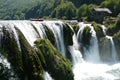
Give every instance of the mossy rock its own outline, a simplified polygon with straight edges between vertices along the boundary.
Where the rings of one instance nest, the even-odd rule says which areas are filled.
[[[72,70],[72,65],[70,61],[62,56],[60,52],[55,48],[54,47],[50,42],[48,39],[37,39],[35,42],[36,46],[42,53],[44,57],[46,62],[46,66],[45,70],[49,72],[52,77],[56,80],[74,80],[74,76]]]
[[[24,78],[24,73],[22,59],[22,55],[18,47],[17,42],[15,38],[15,36],[10,27],[3,27],[2,31],[3,31],[2,46],[2,54],[6,56],[8,60],[11,64],[11,65],[15,71],[17,73],[19,73],[17,75],[22,78],[23,76]]]
[[[25,74],[28,79],[29,80],[44,80],[43,75],[43,69],[41,61],[39,61],[43,58],[39,57],[39,56],[36,52],[33,47],[31,47],[29,43],[27,41],[22,33],[18,30],[19,40],[20,42],[22,55],[23,65],[24,68],[23,68],[25,72]],[[43,59],[42,61],[44,61]]]
[[[118,38],[120,38],[120,29],[119,31],[115,33],[113,37]]]
[[[72,60],[71,54],[68,49],[68,46],[73,45],[73,41],[72,36],[73,38],[74,31],[73,31],[71,26],[67,24],[63,24],[63,28],[64,40],[65,47],[66,49],[65,48],[66,52],[66,57],[70,60]]]
[[[105,33],[104,33],[102,28],[99,24],[93,23],[92,22],[92,27],[93,25],[95,32],[96,30],[96,34],[98,39],[102,37],[105,37]]]
[[[65,45],[73,45],[73,40],[72,39],[74,32],[72,29],[72,27],[71,27],[67,24],[63,24],[63,29],[64,39]]]
[[[12,77],[11,72],[11,70],[3,64],[1,62],[0,64],[0,80],[8,80]]]
[[[86,46],[90,45],[91,33],[90,32],[91,30],[89,26],[85,27],[85,29],[83,31],[82,36],[81,43]]]
[[[76,35],[77,35],[77,34],[79,30],[79,28],[78,24],[74,24],[70,26],[73,28],[73,29]]]
[[[115,23],[115,24],[109,26],[107,30],[107,34],[112,36],[118,32],[120,31],[120,15],[118,15],[117,19]]]
[[[45,32],[47,36],[46,38],[50,40],[50,41],[55,47],[55,37],[52,31],[44,24],[41,24],[44,26]]]

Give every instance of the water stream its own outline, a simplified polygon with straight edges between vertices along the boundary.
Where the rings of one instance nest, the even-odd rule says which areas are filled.
[[[73,37],[73,45],[70,45],[69,48],[68,48],[72,56],[73,67],[74,79],[75,80],[120,80],[120,64],[118,63],[115,62],[117,62],[116,57],[117,59],[117,54],[114,42],[112,37],[108,36],[105,37],[110,40],[111,46],[111,53],[112,59],[114,62],[114,64],[108,65],[110,64],[104,63],[104,65],[101,61],[99,50],[99,45],[95,30],[94,30],[93,26],[90,25],[92,24],[84,24],[83,22],[78,24],[79,26],[79,30],[77,35],[74,34]],[[66,53],[64,41],[64,35],[66,34],[63,34],[63,24],[65,24],[61,21],[46,21],[40,22],[34,21],[30,21],[24,20],[26,21],[0,21],[0,40],[1,39],[3,35],[2,34],[1,28],[5,26],[10,31],[12,31],[9,33],[13,33],[17,42],[19,49],[21,49],[20,46],[19,40],[18,36],[16,32],[16,28],[20,30],[23,34],[31,46],[34,46],[34,41],[38,38],[43,38],[43,39],[47,37],[47,35],[45,32],[44,27],[42,24],[46,25],[46,27],[52,31],[55,37],[56,47],[61,53],[64,57],[66,57],[65,53]],[[91,30],[90,29],[91,37],[90,42],[89,49],[83,46],[82,46],[84,51],[83,52],[83,53],[80,51],[81,43],[77,41],[80,40],[81,40],[83,31],[84,30],[87,25]],[[7,59],[6,59],[0,55],[0,62],[9,68],[10,68],[10,65],[8,61],[7,63]],[[49,73],[44,71],[44,74],[45,80],[53,80]],[[86,55],[86,59],[83,58],[83,54]],[[102,26],[104,29],[104,34],[106,28],[103,26]],[[0,43],[2,43],[1,40],[0,41]]]

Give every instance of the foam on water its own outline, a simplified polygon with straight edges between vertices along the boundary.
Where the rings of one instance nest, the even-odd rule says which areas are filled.
[[[119,77],[120,71],[120,64],[111,65],[103,64],[93,64],[85,62],[86,63],[79,63],[74,65],[73,69],[74,75],[74,79],[77,80],[116,80],[120,79],[120,75]],[[115,72],[116,69],[117,72]]]

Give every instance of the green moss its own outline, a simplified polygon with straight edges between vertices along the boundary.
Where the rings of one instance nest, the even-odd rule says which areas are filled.
[[[115,24],[112,25],[108,27],[107,34],[112,36],[118,32],[120,31],[120,14],[119,14],[115,23]]]
[[[104,33],[102,28],[99,24],[93,23],[92,24],[92,25],[94,28],[96,32],[96,34],[98,38],[105,37],[105,33]]]
[[[30,45],[24,37],[22,33],[18,30],[20,44],[21,44],[22,57],[23,63],[25,74],[27,76],[28,80],[43,80],[43,70],[41,62],[39,58],[39,57],[36,52]]]
[[[75,32],[76,35],[77,33],[79,29],[79,28],[78,24],[75,24],[71,25],[73,29]]]
[[[69,45],[73,45],[73,41],[72,36],[73,38],[74,31],[73,31],[71,26],[67,24],[63,24],[63,28],[64,40],[65,47],[66,49],[65,48],[66,52],[66,57],[70,60],[72,60],[71,54],[67,48]]]
[[[73,31],[68,24],[63,24],[63,29],[64,39],[65,45],[73,45],[72,37],[74,33]]]
[[[83,31],[82,35],[82,39],[81,42],[86,45],[90,45],[91,34],[90,31],[91,30],[89,26],[87,26]]]
[[[57,49],[53,47],[53,46],[48,39],[38,39],[36,43],[35,41],[36,45],[36,47],[41,51],[44,57],[46,62],[46,66],[45,70],[47,70],[55,80],[73,80],[72,63],[71,65],[71,62],[69,60],[64,58]]]
[[[55,37],[53,33],[46,25],[42,24],[44,26],[45,32],[47,36],[47,37],[54,46],[55,44]]]
[[[2,42],[3,40],[3,45],[2,49],[3,47],[3,52],[2,52],[7,58],[11,64],[13,68],[18,74],[19,77],[23,77],[24,73],[23,69],[22,56],[17,44],[17,42],[15,38],[13,33],[7,30],[11,30],[9,29],[5,29],[7,28],[3,27],[3,34],[4,34],[3,38]]]

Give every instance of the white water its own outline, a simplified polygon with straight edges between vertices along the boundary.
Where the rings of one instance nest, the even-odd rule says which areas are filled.
[[[0,63],[1,63],[6,67],[9,69],[11,68],[10,65],[10,64],[7,60],[6,58],[1,55],[1,51],[0,53]]]
[[[44,27],[41,23],[43,22],[39,22],[33,21],[31,22],[32,24],[37,30],[39,34],[40,38],[42,38],[42,39],[47,37],[46,33],[45,32]]]
[[[32,47],[34,44],[34,42],[39,36],[29,21],[23,21],[25,22],[21,21],[16,21],[12,23],[16,26],[14,27],[16,27],[21,31],[27,40],[31,45]]]
[[[79,23],[79,26],[80,28],[78,32],[78,40],[80,38],[81,40],[83,31],[85,28],[86,27],[90,27],[91,31],[90,30],[91,36],[90,42],[89,51],[86,47],[82,48],[84,49],[84,52],[86,56],[87,61],[95,63],[100,62],[99,50],[98,46],[98,42],[95,30],[94,30],[93,26],[90,25],[92,24],[85,24],[82,22],[83,23]]]
[[[62,54],[63,56],[67,56],[65,54],[65,48],[64,41],[63,28],[63,24],[62,26],[63,22],[59,21],[45,21],[46,22],[44,22],[46,26],[47,24],[47,26],[53,33],[55,37],[56,44],[57,48]]]
[[[69,46],[69,50],[72,56],[72,58],[73,64],[82,63],[83,61],[82,55],[80,51],[79,50],[79,43],[78,43],[76,35],[74,33],[73,38],[73,46]]]
[[[120,80],[120,75],[119,77],[120,71],[120,64],[116,64],[112,65],[103,64],[99,63],[100,59],[99,58],[99,52],[97,39],[96,34],[93,28],[90,24],[84,24],[82,23],[78,25],[81,25],[79,32],[80,35],[76,37],[74,34],[73,39],[73,46],[70,46],[69,49],[71,52],[73,60],[73,67],[74,79],[77,80]],[[23,33],[25,37],[32,46],[35,39],[39,37],[44,38],[45,34],[46,35],[44,30],[43,27],[40,22],[35,22],[27,21],[21,22],[23,21],[11,21],[15,26],[16,27]],[[89,62],[85,62],[80,51],[79,50],[79,44],[77,40],[78,37],[81,37],[82,33],[83,30],[86,25],[90,26],[92,35],[91,42],[90,40],[91,45],[89,50],[84,49],[88,60],[87,61]],[[64,31],[60,28],[62,28],[61,22],[57,22],[53,21],[54,22],[48,21],[42,23],[46,24],[51,30],[52,30],[55,36],[56,40],[56,44],[59,45],[58,49],[63,53],[65,52],[63,48],[64,48],[63,34],[62,31]],[[53,80],[47,72],[44,72],[45,80]],[[9,65],[5,59],[0,58],[0,62],[1,61],[4,63],[9,67]],[[116,53],[114,52],[115,50],[114,43],[112,39],[111,41],[112,47],[114,47],[112,50],[112,53]],[[33,27],[32,25],[34,25],[39,32],[37,33]],[[114,60],[116,57],[116,56],[112,54]],[[10,22],[8,23],[7,23],[6,21],[7,26]],[[15,34],[14,30],[13,31]],[[51,27],[52,25],[52,29]],[[59,48],[60,46],[60,50]],[[66,54],[62,54],[64,55]],[[61,41],[63,42],[60,42]],[[95,64],[96,63],[98,64]]]
[[[106,38],[110,39],[112,49],[111,47],[111,53],[113,61],[114,62],[116,63],[117,61],[117,54],[114,43],[113,38],[110,36],[106,36]]]
[[[17,33],[15,28],[19,29],[27,40],[32,47],[34,45],[34,41],[38,38],[47,38],[47,36],[45,32],[44,27],[42,24],[45,24],[46,26],[47,27],[53,31],[55,37],[56,43],[58,50],[60,50],[63,54],[65,57],[65,49],[64,45],[63,32],[63,28],[62,24],[64,24],[60,21],[46,21],[42,22],[34,21],[25,21],[27,20],[23,21],[19,21],[20,20],[16,21],[1,21],[0,24],[0,34],[2,34],[1,30],[3,29],[1,29],[4,25],[6,28],[10,33],[11,35],[11,33],[14,34],[14,38],[16,39],[18,46],[21,52],[21,50],[19,40]],[[47,72],[45,72],[45,80],[53,80]],[[0,58],[0,61],[2,61],[2,60],[6,62],[6,59],[4,59]],[[0,35],[0,39],[1,37],[3,35]]]
[[[82,54],[79,52],[79,53],[74,51],[75,48],[73,47],[76,46],[74,47],[78,46],[78,44],[73,44],[75,45],[71,47],[70,48],[71,53],[72,55],[73,61],[74,67],[73,65],[74,80],[120,80],[120,64],[112,64],[114,65],[103,64],[99,62],[99,60],[100,59],[97,60],[96,57],[96,56],[93,55],[96,55],[95,53],[97,52],[97,56],[97,58],[99,58],[98,48],[98,43],[96,46],[96,43],[98,42],[94,41],[98,39],[94,36],[97,36],[94,34],[96,34],[94,30],[91,28],[93,30],[91,30],[93,38],[93,41],[90,42],[94,45],[90,46],[90,49],[92,50],[86,50],[85,53],[87,56],[88,57],[89,57],[87,62],[83,60],[82,56],[80,57],[76,57],[74,56],[78,56]],[[85,26],[82,22],[80,25],[79,23],[79,27],[81,25],[80,29],[78,33],[79,33],[77,37],[77,38],[82,37],[79,35],[82,35],[82,30],[83,30]],[[112,45],[112,53],[116,53],[115,50],[115,48],[113,48],[114,47],[114,43],[112,39],[113,38],[110,38],[111,40]],[[77,43],[79,43],[75,41],[78,41],[74,39],[76,38],[73,38],[73,42]],[[111,56],[113,56],[113,59],[115,59],[116,54],[115,56],[115,54]],[[94,61],[96,62],[96,59],[97,61],[98,62],[96,63],[93,63]],[[88,55],[91,53],[92,56]],[[89,26],[88,23],[87,26]],[[83,61],[81,62],[82,59]],[[92,64],[91,62],[92,61]]]
[[[120,75],[120,64],[111,65],[103,64],[95,64],[84,62],[86,63],[81,63],[75,64],[73,68],[74,78],[76,80],[119,80],[120,78],[119,73]]]
[[[45,80],[53,80],[49,73],[45,71],[44,72],[44,76]]]

